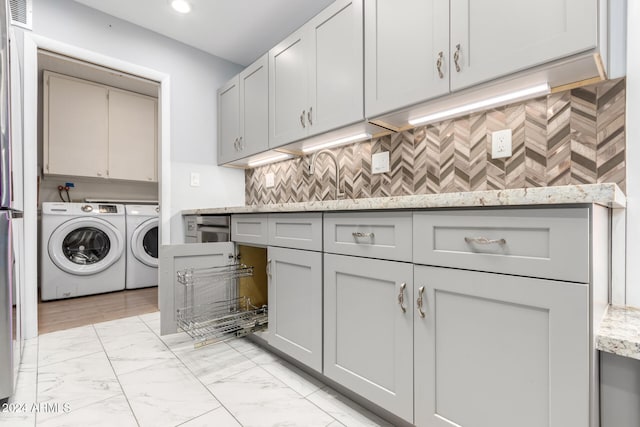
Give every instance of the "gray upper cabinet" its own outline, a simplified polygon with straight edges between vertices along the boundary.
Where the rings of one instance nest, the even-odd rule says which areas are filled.
[[[365,81],[365,108],[367,117],[373,117],[401,107],[449,93],[449,5],[447,1],[437,0],[370,0],[365,3],[365,62],[366,66]]]
[[[484,82],[508,75],[546,63],[596,48],[598,44],[598,0],[545,0],[537,1],[489,0],[485,1],[453,0],[370,0],[365,7],[365,61],[366,65],[365,88],[365,113],[367,118],[372,118]]]
[[[268,148],[268,56],[265,54],[218,90],[218,164],[223,164],[264,151]]]
[[[269,68],[270,72],[269,83],[269,147],[276,147],[301,138],[305,137],[307,133],[306,124],[307,120],[306,116],[308,105],[308,81],[306,45],[304,26],[269,51]]]
[[[415,297],[422,296],[422,318],[418,309],[414,328],[415,368],[415,424],[422,426],[453,427],[488,427],[589,426],[589,365],[590,355],[589,328],[589,285],[435,267],[415,266]]]
[[[273,148],[363,120],[363,39],[362,0],[337,0],[297,31],[269,51],[269,146]]]
[[[235,76],[218,90],[218,164],[222,164],[237,159],[239,154],[238,146],[239,132],[239,76]]]
[[[597,47],[598,23],[598,0],[541,0],[533,1],[489,0],[480,2],[465,0],[451,0],[451,38],[450,43],[451,61],[451,90],[455,91],[469,86]],[[457,54],[459,70],[454,62]]]

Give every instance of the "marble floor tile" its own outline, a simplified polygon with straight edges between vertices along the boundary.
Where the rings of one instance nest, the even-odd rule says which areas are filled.
[[[264,363],[259,365],[264,369],[286,385],[303,396],[307,396],[325,386],[322,383],[316,379],[284,360],[277,360],[271,363]]]
[[[100,339],[117,375],[121,375],[130,372],[148,367],[175,358],[173,354],[156,334],[151,331],[143,321],[136,316],[93,325]]]
[[[153,427],[174,426],[194,418],[219,407],[220,403],[216,400],[203,384],[198,381],[187,369],[183,364],[176,359],[167,361],[139,370],[120,375],[118,377],[127,398],[140,425]]]
[[[156,312],[150,313],[138,316],[152,331],[158,335],[160,335],[160,311]]]
[[[336,420],[259,367],[256,367],[207,386],[224,406],[244,427],[285,425],[290,426],[326,426]]]
[[[38,404],[47,403],[58,403],[62,404],[67,403],[73,412],[84,407],[123,393],[104,351],[92,355],[80,357],[41,367],[38,368],[37,388],[37,400]],[[56,413],[39,414],[39,419],[53,417]]]
[[[159,337],[172,351],[190,349],[194,348],[194,339],[184,332],[177,332],[177,333],[165,335],[159,335]]]
[[[40,367],[70,359],[88,355],[103,351],[102,345],[92,325],[84,326],[40,335],[38,341],[38,366]]]
[[[392,425],[383,420],[351,400],[342,395],[330,388],[326,387],[308,396],[307,399],[339,421],[343,424],[348,427],[379,426],[387,426],[392,427]]]
[[[38,361],[38,337],[26,340],[25,341],[21,360],[20,369],[23,370],[31,370],[35,371],[37,369]]]
[[[237,420],[223,407],[221,407],[180,425],[180,427],[241,427]]]
[[[0,415],[0,427],[34,427],[36,424],[36,413],[5,413]]]
[[[220,342],[195,349],[192,345],[176,349],[174,353],[203,384],[207,385],[222,379],[236,374],[256,366],[256,364],[224,342]]]
[[[88,426],[95,427],[137,427],[138,425],[129,405],[123,394],[118,395],[95,403],[76,410],[43,419],[38,414],[37,421],[37,427],[84,427]]]
[[[258,345],[245,338],[241,338],[239,339],[229,340],[228,344],[244,355],[258,365],[266,363],[272,363],[280,359],[279,358]]]

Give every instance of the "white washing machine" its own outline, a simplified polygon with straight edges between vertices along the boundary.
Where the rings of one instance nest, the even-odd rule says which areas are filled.
[[[125,210],[123,205],[90,203],[42,203],[41,250],[41,299],[45,301],[121,290],[125,288],[126,248],[125,237],[126,233]]]
[[[158,286],[158,215],[159,209],[157,205],[126,205],[127,243],[126,289],[133,289],[154,286]]]

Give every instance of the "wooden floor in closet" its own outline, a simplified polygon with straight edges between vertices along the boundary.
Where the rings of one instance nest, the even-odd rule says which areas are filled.
[[[95,295],[53,301],[39,302],[38,307],[38,333],[41,334],[127,317],[158,311],[158,287],[127,290]]]

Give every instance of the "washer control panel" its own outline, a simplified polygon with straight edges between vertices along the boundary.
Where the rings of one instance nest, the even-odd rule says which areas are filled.
[[[115,205],[99,205],[99,212],[102,213],[118,213],[117,206]]]

